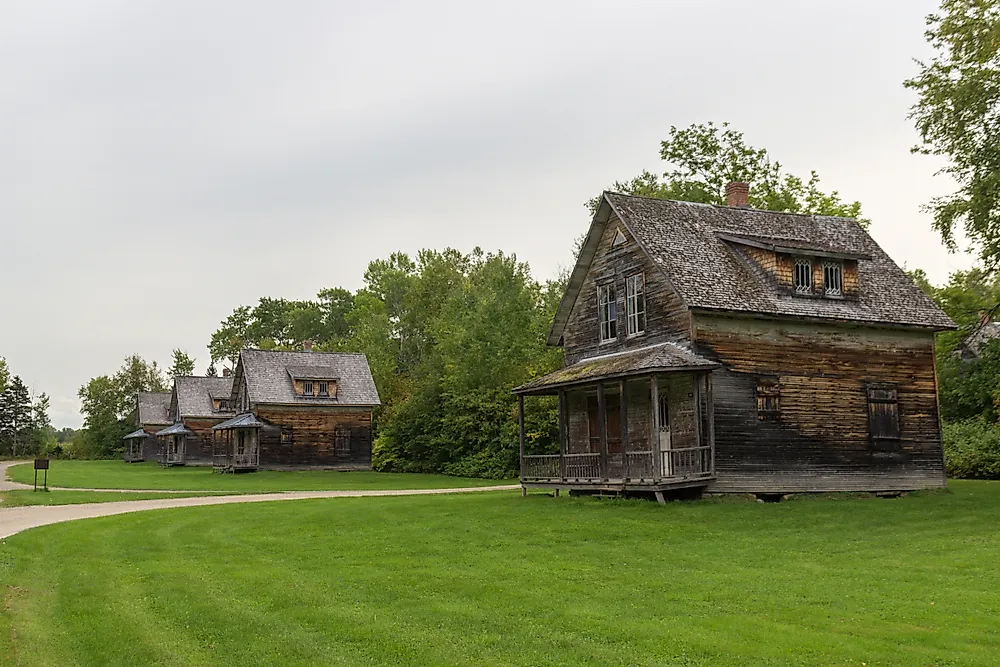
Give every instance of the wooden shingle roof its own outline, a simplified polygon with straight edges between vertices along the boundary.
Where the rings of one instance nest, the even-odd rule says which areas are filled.
[[[179,376],[174,378],[174,386],[177,398],[178,417],[182,419],[189,417],[207,417],[233,415],[233,412],[218,412],[214,410],[213,398],[229,398],[233,381],[231,377],[215,377]]]
[[[169,411],[171,400],[171,392],[137,392],[138,422],[139,426],[171,424]]]
[[[377,390],[366,358],[364,354],[261,350],[248,349],[241,352],[240,362],[250,402],[256,404],[285,404],[302,403],[303,399],[295,394],[292,378],[314,375],[322,378],[335,379],[337,386],[336,396],[327,398],[313,397],[308,400],[308,405],[331,405],[376,406],[381,404]]]

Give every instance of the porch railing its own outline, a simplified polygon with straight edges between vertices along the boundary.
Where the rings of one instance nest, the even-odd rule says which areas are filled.
[[[706,476],[714,473],[711,446],[668,450],[660,452],[646,451],[611,452],[603,462],[599,453],[532,455],[527,455],[522,458],[521,476],[524,481],[550,481],[554,480],[577,481],[599,481],[608,480],[651,481]]]

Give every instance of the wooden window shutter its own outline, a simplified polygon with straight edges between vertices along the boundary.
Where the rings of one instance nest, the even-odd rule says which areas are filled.
[[[758,377],[756,385],[757,412],[759,421],[778,422],[780,414],[780,385],[777,378],[771,377]]]
[[[867,390],[869,426],[869,433],[873,441],[888,440],[898,440],[900,436],[898,393],[896,388],[882,385],[868,385]]]

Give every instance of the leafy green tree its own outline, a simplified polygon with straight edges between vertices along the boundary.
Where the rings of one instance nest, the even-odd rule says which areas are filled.
[[[671,127],[668,139],[661,142],[660,156],[670,167],[661,176],[646,170],[631,180],[615,183],[610,189],[619,192],[656,198],[711,204],[726,204],[725,186],[731,181],[744,181],[750,184],[749,202],[754,208],[776,211],[857,218],[866,229],[869,222],[862,218],[860,202],[844,202],[837,191],[826,193],[819,189],[820,178],[814,170],[807,178],[790,174],[764,149],[747,145],[742,133],[730,128],[728,122],[718,126],[710,122],[682,128]],[[600,198],[596,198],[587,204],[593,213]]]
[[[942,0],[939,12],[927,16],[925,37],[934,51],[933,59],[919,63],[920,72],[903,85],[917,92],[918,98],[910,113],[923,142],[913,151],[947,158],[948,164],[942,171],[957,182],[958,190],[950,195],[933,199],[928,206],[934,217],[933,225],[949,248],[956,248],[956,228],[961,228],[969,240],[978,247],[980,258],[988,269],[995,269],[1000,263],[1000,150],[1000,125],[997,114],[1000,103],[1000,3],[996,0]]]
[[[168,377],[187,376],[193,375],[195,371],[195,359],[182,350],[175,348],[172,352],[172,363],[167,372]]]

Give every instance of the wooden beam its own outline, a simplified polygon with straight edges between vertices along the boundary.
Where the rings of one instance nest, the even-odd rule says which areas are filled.
[[[707,424],[710,452],[710,473],[715,474],[715,439],[714,416],[714,404],[712,382],[712,375],[709,371],[706,375],[706,396]]]
[[[598,409],[598,423],[600,450],[600,459],[601,477],[607,480],[608,470],[607,423],[605,387],[603,383],[598,383],[597,387]]]
[[[651,429],[650,440],[651,449],[653,453],[653,477],[654,481],[661,479],[661,457],[659,443],[659,400],[657,379],[655,375],[650,375],[651,421],[650,425]]]
[[[565,479],[565,456],[568,452],[568,397],[565,390],[560,390],[558,394],[559,443],[560,447],[559,472],[561,479]]]
[[[519,437],[519,461],[520,475],[523,481],[524,475],[525,440],[525,420],[524,399],[523,395],[518,394],[518,415]]]
[[[622,478],[626,480],[629,479],[628,461],[629,439],[628,429],[627,386],[627,380],[623,379],[619,382],[620,424],[620,438],[622,453]]]

